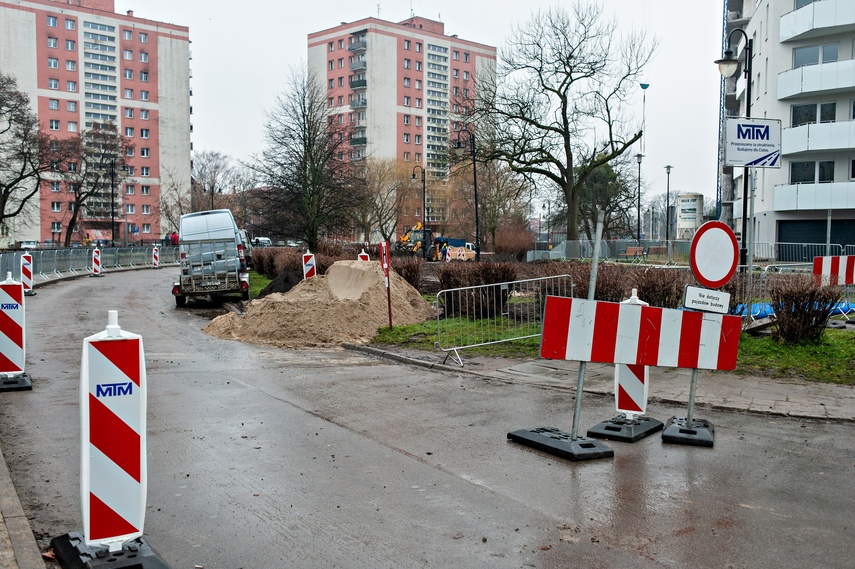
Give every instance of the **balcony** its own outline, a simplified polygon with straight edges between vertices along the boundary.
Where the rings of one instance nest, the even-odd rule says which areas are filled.
[[[350,103],[350,108],[355,110],[365,108],[367,105],[367,101],[366,97],[361,99],[357,99]]]
[[[363,70],[367,68],[367,62],[364,60],[353,61],[349,66],[350,70],[354,71]]]
[[[855,121],[837,121],[839,122],[817,123],[808,124],[793,128],[787,128],[782,130],[782,153],[789,156],[812,152],[848,150],[855,148]]]
[[[804,40],[832,35],[855,32],[855,4],[850,0],[825,0],[812,3],[797,10],[788,13],[781,17],[779,37],[781,43]]]
[[[846,182],[812,183],[781,185],[774,187],[774,211],[780,212],[785,211],[818,210],[838,210],[855,208],[855,180]]]
[[[349,83],[350,89],[355,90],[363,89],[367,88],[367,80],[363,79],[357,80],[351,80]]]
[[[779,100],[785,100],[801,96],[823,95],[855,89],[855,60],[850,59],[842,61],[805,66],[783,72],[778,77],[777,91]]]
[[[361,136],[363,137],[354,137],[350,139],[350,144],[355,147],[358,146],[363,146],[367,145],[367,137]]]
[[[367,49],[367,42],[363,40],[364,41],[356,41],[348,45],[347,50],[353,52],[359,52],[363,51]]]

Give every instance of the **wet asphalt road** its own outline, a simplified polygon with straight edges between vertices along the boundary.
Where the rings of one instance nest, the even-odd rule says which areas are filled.
[[[855,549],[855,425],[802,421],[704,410],[698,415],[715,423],[717,444],[713,449],[663,444],[657,435],[633,444],[614,442],[615,458],[574,464],[505,440],[508,430],[552,425],[569,430],[574,402],[565,392],[392,364],[343,350],[285,350],[211,338],[200,331],[213,309],[176,309],[169,290],[174,268],[79,279],[42,287],[27,301],[28,369],[34,390],[0,394],[0,441],[23,505],[43,551],[52,537],[80,529],[78,386],[82,338],[105,329],[108,309],[118,309],[121,328],[144,335],[149,387],[147,540],[173,568],[407,568],[722,567],[852,567]],[[614,414],[612,399],[585,396],[581,422],[584,429]],[[651,404],[647,413],[662,420],[686,410]]]

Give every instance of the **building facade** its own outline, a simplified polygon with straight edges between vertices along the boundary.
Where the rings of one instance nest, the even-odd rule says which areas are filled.
[[[173,228],[162,222],[162,201],[167,192],[190,194],[190,57],[188,28],[135,17],[132,11],[116,15],[114,0],[0,0],[0,70],[16,77],[20,91],[27,93],[43,127],[54,138],[73,137],[99,123],[111,123],[134,147],[116,162],[120,181],[103,200],[112,202],[78,217],[72,235],[72,242],[101,239],[118,243],[156,241]],[[48,172],[37,197],[10,229],[15,240],[35,240],[52,243],[62,240],[70,221],[74,186]],[[115,224],[116,236],[110,233]]]
[[[403,205],[396,232],[399,236],[419,221],[443,234],[464,212],[463,202],[455,199],[456,193],[449,178],[449,150],[456,145],[460,128],[473,128],[466,119],[467,110],[476,96],[478,80],[494,80],[495,74],[496,48],[445,34],[444,23],[415,16],[398,23],[369,18],[308,34],[308,66],[310,73],[327,87],[327,104],[331,119],[352,126],[350,158],[354,160],[368,159],[395,160],[402,177],[415,177],[412,183],[399,186]],[[427,192],[423,201],[420,167],[425,169]],[[464,134],[461,140],[468,147],[469,141]]]
[[[855,3],[851,0],[726,0],[724,19],[725,40],[730,36],[732,49],[741,61],[741,70],[725,83],[721,118],[746,115],[745,41],[740,33],[730,33],[736,28],[743,29],[752,44],[750,117],[754,118],[779,119],[782,124],[782,168],[755,168],[749,175],[749,195],[753,194],[753,215],[749,198],[748,218],[755,256],[767,256],[768,243],[805,243],[855,245],[855,40]],[[742,226],[743,169],[723,166],[721,184],[723,219],[732,218],[737,234]]]

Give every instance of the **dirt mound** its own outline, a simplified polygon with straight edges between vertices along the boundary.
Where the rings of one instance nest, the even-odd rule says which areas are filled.
[[[257,297],[262,298],[274,293],[286,293],[303,281],[303,274],[301,270],[295,269],[289,269],[282,272],[263,289]]]
[[[205,332],[218,337],[286,347],[330,346],[348,342],[367,342],[376,334],[378,329],[388,324],[387,298],[382,268],[378,262],[340,261],[333,264],[324,275],[302,281],[286,293],[276,293],[251,301],[243,315],[231,313],[216,318],[204,328]],[[393,325],[420,323],[433,317],[434,311],[415,289],[390,268]]]

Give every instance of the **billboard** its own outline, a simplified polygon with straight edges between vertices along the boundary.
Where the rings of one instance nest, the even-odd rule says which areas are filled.
[[[725,152],[725,165],[740,167],[781,168],[781,120],[775,119],[726,118]]]

